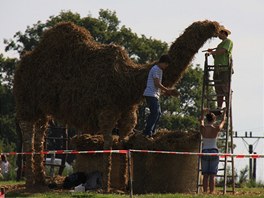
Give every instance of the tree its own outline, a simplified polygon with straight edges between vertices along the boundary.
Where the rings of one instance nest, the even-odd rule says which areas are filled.
[[[0,111],[0,139],[7,143],[16,142],[17,138],[16,140],[15,122],[15,112],[13,96],[11,91],[12,90],[8,88],[8,86],[0,84],[0,102],[1,106]]]
[[[17,59],[15,58],[6,58],[2,55],[4,54],[0,54],[0,81],[1,85],[6,86],[7,86],[8,89],[12,89],[13,85],[13,81],[15,69],[15,66],[17,62]]]
[[[4,142],[16,142],[15,125],[15,120],[14,122],[15,116],[15,112],[13,94],[12,96],[13,79],[16,61],[16,59],[4,58],[2,54],[0,54],[0,105],[1,103],[0,110],[0,139],[4,140]]]
[[[120,29],[120,22],[117,17],[114,11],[100,9],[99,13],[99,17],[94,19],[91,15],[83,18],[82,19],[78,13],[73,13],[70,11],[65,12],[61,12],[58,16],[50,16],[46,23],[43,23],[39,21],[35,24],[32,27],[28,26],[24,34],[20,31],[15,34],[13,38],[9,40],[5,39],[4,42],[6,45],[5,51],[13,50],[17,51],[21,55],[26,51],[32,51],[39,41],[41,36],[45,30],[55,25],[60,22],[72,22],[89,30],[95,41],[106,44],[111,44],[109,43],[117,44],[123,46],[127,51],[130,57],[139,63],[144,63],[148,61],[156,60],[163,54],[167,52],[168,48],[168,44],[159,40],[148,38],[143,35],[140,37],[129,28],[128,28],[123,25]]]
[[[179,98],[170,97],[166,97],[163,99],[165,99],[163,107],[166,111],[173,113],[173,112],[179,115],[186,116],[198,117],[201,104],[202,87],[203,75],[203,71],[198,64],[196,67],[192,65],[191,64],[183,77],[176,87],[177,87],[180,94]],[[172,104],[176,103],[178,108],[179,109],[175,109],[175,105]]]
[[[160,127],[169,129],[174,130],[180,130],[194,129],[198,127],[198,119],[200,115],[201,101],[202,89],[203,71],[198,64],[196,67],[191,64],[183,77],[177,86],[179,93],[180,94],[178,98],[172,97],[163,97],[162,108],[165,116],[161,117]],[[167,126],[168,120],[171,120],[171,124]]]

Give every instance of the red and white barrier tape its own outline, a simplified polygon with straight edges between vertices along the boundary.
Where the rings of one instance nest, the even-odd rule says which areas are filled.
[[[0,198],[5,198],[4,188],[1,188],[0,194]]]
[[[105,150],[91,151],[87,151],[67,150],[57,150],[53,151],[33,152],[17,152],[1,153],[2,156],[2,154],[7,155],[27,155],[46,154],[89,154],[108,153],[112,153],[127,154],[128,152],[141,153],[149,153],[164,154],[183,155],[205,156],[218,156],[222,158],[228,157],[241,158],[264,158],[264,154],[241,154],[221,153],[205,153],[185,152],[165,151],[141,150],[136,150],[133,149],[129,150]]]
[[[161,151],[143,150],[133,150],[133,149],[129,151],[131,152],[148,153],[168,154],[181,155],[187,155],[204,156],[218,156],[223,158],[227,157],[242,158],[264,158],[264,154],[240,154],[222,153],[203,153],[187,152],[183,152],[165,151]]]
[[[85,151],[69,150],[54,150],[56,151],[51,151],[35,152],[16,152],[2,153],[0,154],[9,155],[28,155],[45,154],[89,154],[106,153],[112,153],[127,154],[128,152],[128,150],[106,150],[90,151]]]

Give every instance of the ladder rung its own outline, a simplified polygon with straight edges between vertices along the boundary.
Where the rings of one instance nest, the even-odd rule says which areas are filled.
[[[217,84],[207,84],[207,86],[212,86],[216,87],[219,86],[223,86],[225,84],[219,84],[221,83]]]
[[[226,98],[226,95],[222,94],[217,94],[219,95],[214,94],[216,95],[205,95],[204,98],[206,98],[208,100],[212,100],[217,99],[218,96],[220,96],[224,97],[225,96]],[[227,101],[228,101],[227,98],[224,100]]]
[[[224,175],[216,175],[216,177],[224,177]],[[228,179],[229,178],[234,176],[231,176],[227,175]]]
[[[217,116],[222,115],[223,111],[224,110],[216,109],[210,109],[209,111],[213,113]]]
[[[216,65],[222,68],[227,67],[229,67],[229,65]],[[207,65],[207,68],[213,67],[214,69],[215,65]]]
[[[221,80],[217,80],[207,79],[206,83],[207,82],[206,86],[207,85],[220,85],[223,84],[221,85],[228,84],[228,82]]]
[[[207,66],[207,71],[214,71],[215,70],[215,66],[213,65],[208,66],[210,65]],[[221,68],[228,68],[230,66],[226,65],[222,65],[224,66],[221,66]]]
[[[229,135],[228,136],[225,134],[227,133],[226,130],[221,130],[220,133],[221,135],[217,137],[219,137],[218,140],[222,140],[222,139],[226,140],[227,138],[228,137],[229,141],[230,140],[232,139],[229,139],[230,138],[232,137]]]
[[[207,81],[206,79],[207,83],[211,82],[215,82],[213,83],[218,82],[224,82],[221,80],[211,80],[207,79]]]
[[[207,72],[214,71],[214,68],[210,68],[206,70],[209,71]]]
[[[218,138],[219,141],[225,141],[227,139],[223,137],[224,138]]]
[[[232,160],[227,160],[228,163],[233,162]],[[219,162],[225,162],[225,160],[219,160]]]
[[[207,97],[213,97],[222,96],[226,96],[228,94],[213,94],[211,95],[207,95]]]
[[[212,102],[217,101],[217,99],[207,99],[208,102]]]
[[[228,140],[225,135],[225,137],[220,136],[222,137],[217,139],[219,140],[217,141],[221,141],[222,142],[227,140],[229,144],[230,142],[231,144],[231,138],[230,140],[231,136],[228,136]]]
[[[216,66],[212,65],[207,65],[207,68],[214,68]]]

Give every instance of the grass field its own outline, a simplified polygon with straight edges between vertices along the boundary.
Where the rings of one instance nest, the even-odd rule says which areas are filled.
[[[86,197],[89,198],[128,198],[131,196],[128,194],[124,195],[116,194],[108,194],[88,193],[89,192],[84,193],[80,193],[65,191],[57,191],[59,190],[53,191],[49,190],[46,192],[42,190],[42,192],[30,192],[16,188],[12,188],[12,186],[20,186],[24,184],[23,182],[14,182],[11,181],[7,182],[0,182],[0,187],[4,187],[8,189],[5,195],[5,197],[25,197],[48,198],[71,198],[69,197],[82,198]],[[245,198],[262,197],[264,198],[264,188],[237,188],[236,191],[235,195],[230,194],[224,195],[221,194],[221,189],[218,189],[218,190],[217,194],[212,195],[198,194],[200,195],[194,194],[155,194],[137,195],[133,195],[134,198],[189,198],[193,197],[197,198],[208,197],[234,197]]]

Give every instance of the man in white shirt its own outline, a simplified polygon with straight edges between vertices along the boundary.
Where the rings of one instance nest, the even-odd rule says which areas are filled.
[[[147,119],[147,123],[145,128],[143,132],[144,135],[149,138],[152,138],[152,135],[154,135],[157,123],[159,120],[161,114],[160,103],[159,104],[160,91],[165,92],[166,95],[170,95],[175,91],[174,89],[170,89],[162,85],[162,80],[163,70],[165,70],[168,66],[171,61],[170,57],[167,55],[162,55],[160,58],[158,63],[152,67],[148,74],[147,85],[144,92],[143,96],[145,96],[147,104],[150,110],[150,114]]]

